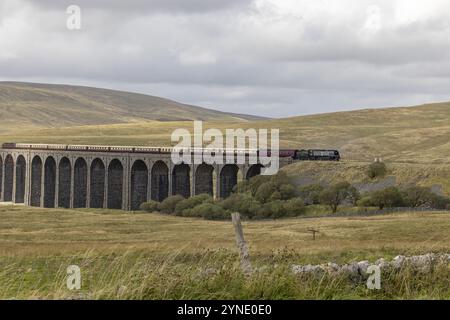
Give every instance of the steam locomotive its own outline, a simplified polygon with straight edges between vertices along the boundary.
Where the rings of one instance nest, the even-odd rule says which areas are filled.
[[[47,144],[35,144],[13,143],[4,143],[2,146],[3,149],[28,149],[49,150],[62,151],[60,150],[75,151],[89,151],[112,152],[144,153],[170,153],[173,149],[166,147],[137,147],[115,146],[69,145]],[[290,149],[281,149],[279,152],[279,157],[284,158],[292,158],[293,160],[328,161],[340,161],[340,153],[336,150],[304,149],[300,150]],[[246,153],[249,151],[239,149],[237,150],[232,150],[236,153]],[[270,156],[271,151],[267,151],[267,155]],[[195,148],[191,150],[195,153]],[[259,151],[255,150],[253,151],[257,152]]]
[[[295,160],[299,160],[304,161],[308,160],[311,161],[340,161],[340,154],[338,150],[328,150],[312,149],[304,150],[306,149],[296,150],[290,150],[287,149],[279,151],[279,157],[290,157]]]

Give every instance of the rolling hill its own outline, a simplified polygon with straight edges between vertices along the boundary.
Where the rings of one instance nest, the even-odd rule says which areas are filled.
[[[392,161],[422,163],[450,163],[450,102],[445,102],[411,107],[372,109],[324,114],[290,118],[272,121],[271,124],[279,126],[281,131],[290,134],[282,134],[284,145],[289,147],[300,146],[306,148],[338,148],[347,159],[354,160],[372,160],[377,157]]]
[[[280,129],[281,148],[339,148],[345,160],[372,161],[376,156],[391,162],[450,164],[450,102],[439,103],[408,107],[372,109],[303,116],[280,119],[256,119],[251,116],[234,115],[181,104],[169,100],[138,94],[82,87],[9,83],[0,83],[0,141],[121,145],[171,145],[170,135],[175,128],[186,128],[192,130],[192,119],[204,119],[204,128],[276,128]],[[13,124],[12,128],[4,125],[8,122]],[[25,128],[23,124],[32,124]],[[189,121],[172,121],[185,119]]]
[[[163,121],[198,120],[244,121],[261,119],[255,116],[232,114],[189,105],[158,97],[141,94],[119,91],[87,87],[63,85],[25,83],[15,82],[0,82],[0,126],[7,128],[25,124],[34,127],[60,127],[78,125],[91,125],[125,123],[152,120]]]

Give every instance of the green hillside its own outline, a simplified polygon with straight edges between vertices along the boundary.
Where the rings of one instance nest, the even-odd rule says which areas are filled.
[[[371,160],[375,157],[380,157],[386,160],[406,162],[434,163],[450,163],[450,102],[430,104],[413,107],[374,109],[325,114],[303,117],[296,117],[277,121],[277,125],[289,134],[285,141],[287,145],[292,146],[299,143],[306,147],[334,147],[339,148],[347,159],[358,160]]]
[[[259,119],[258,117],[225,113],[208,109],[180,103],[159,97],[127,92],[78,86],[8,82],[0,82],[0,125],[4,130],[18,125],[25,125],[35,127],[58,127],[78,125],[94,125],[103,124],[126,123],[149,120],[172,121],[197,119],[202,120],[243,121]]]
[[[282,169],[299,184],[303,185],[320,183],[325,185],[345,180],[350,182],[364,193],[392,186],[400,186],[417,185],[431,187],[436,193],[450,195],[450,163],[444,164],[439,164],[401,163],[389,162],[387,165],[388,172],[385,176],[372,179],[368,177],[366,172],[370,162],[349,161],[333,162],[320,162],[306,161],[304,162],[298,162]]]

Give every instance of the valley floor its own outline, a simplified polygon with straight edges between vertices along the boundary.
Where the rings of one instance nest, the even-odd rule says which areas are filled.
[[[0,298],[28,298],[161,299],[283,299],[408,298],[450,298],[450,271],[446,269],[422,278],[408,274],[403,278],[395,276],[378,292],[368,291],[364,284],[355,285],[344,280],[328,279],[300,279],[289,271],[292,264],[343,263],[364,260],[374,261],[380,257],[391,258],[399,254],[407,255],[450,251],[450,213],[407,213],[368,217],[355,217],[292,219],[272,221],[247,221],[243,223],[244,231],[254,265],[268,268],[267,272],[255,275],[248,279],[240,274],[233,229],[231,222],[216,222],[136,212],[132,213],[109,210],[71,210],[30,208],[18,206],[0,206]],[[82,274],[82,288],[80,292],[69,291],[66,287],[66,267],[74,264],[80,266]],[[311,227],[320,231],[315,241],[306,230]]]

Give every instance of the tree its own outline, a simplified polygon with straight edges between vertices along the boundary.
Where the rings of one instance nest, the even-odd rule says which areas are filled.
[[[324,191],[324,187],[318,184],[313,184],[305,186],[299,188],[300,197],[304,199],[305,199],[305,203],[310,204],[319,204],[320,202],[320,194]]]
[[[332,185],[324,190],[320,195],[320,199],[323,204],[329,205],[333,213],[336,213],[339,205],[345,200],[349,198],[352,192],[352,185],[346,181],[340,182]]]
[[[261,184],[258,188],[255,195],[255,199],[262,203],[268,202],[273,193],[277,191],[276,185],[275,185],[271,182],[268,182]]]
[[[260,208],[261,208],[261,204],[253,197],[249,194],[232,194],[231,196],[223,200],[218,203],[223,209],[232,212],[239,212],[243,216],[248,218],[252,218],[257,215]]]
[[[370,196],[370,202],[381,210],[387,207],[399,207],[404,205],[403,197],[398,188],[394,187],[389,187],[384,189],[373,192]]]
[[[403,190],[403,197],[408,207],[413,207],[413,208],[422,206],[430,202],[432,198],[432,193],[430,189],[426,187],[416,186],[410,186]]]
[[[361,197],[360,192],[354,186],[350,186],[348,189],[348,197],[347,197],[352,203],[354,207],[355,205],[356,207],[357,203]]]
[[[261,185],[270,181],[270,177],[269,176],[257,175],[248,180],[247,188],[246,189],[242,189],[242,192],[250,191],[253,197],[254,196],[255,196],[258,189]]]
[[[430,204],[432,208],[439,209],[445,209],[450,208],[450,198],[445,196],[439,195],[433,193],[430,200]]]
[[[233,189],[234,193],[245,193],[249,191],[250,189],[250,182],[247,180],[241,180],[243,181],[239,181],[235,187]]]
[[[357,203],[358,206],[361,207],[368,207],[377,206],[373,203],[372,199],[372,196],[370,194],[366,194],[360,198]]]

